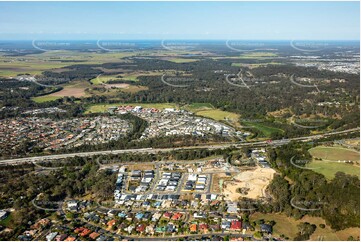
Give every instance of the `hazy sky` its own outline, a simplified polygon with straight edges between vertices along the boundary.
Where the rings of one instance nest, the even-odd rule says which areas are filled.
[[[104,39],[118,38],[129,39],[163,39],[167,38],[188,39],[238,39],[289,40],[293,39],[328,40],[359,40],[360,30],[359,2],[218,2],[60,2],[0,2],[0,39]]]

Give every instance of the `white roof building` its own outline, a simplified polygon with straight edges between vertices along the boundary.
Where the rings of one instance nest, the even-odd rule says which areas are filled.
[[[55,238],[58,233],[56,232],[53,232],[49,233],[46,237],[47,241],[51,241]]]
[[[196,181],[197,179],[197,174],[189,174],[188,179],[190,181]]]

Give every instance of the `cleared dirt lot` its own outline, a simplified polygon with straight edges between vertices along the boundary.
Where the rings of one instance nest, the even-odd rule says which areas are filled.
[[[154,165],[146,164],[134,164],[130,165],[126,165],[126,166],[128,170],[128,171],[137,170],[155,170],[155,169]]]
[[[269,168],[265,168],[257,167],[256,169],[242,172],[235,176],[232,181],[224,181],[224,187],[223,192],[226,197],[233,201],[237,201],[239,198],[244,197],[254,199],[266,196],[265,195],[265,190],[268,185],[273,178],[274,174],[276,173],[273,169]],[[237,191],[240,188],[244,188],[248,190],[247,194],[242,194]]]
[[[67,87],[64,88],[64,89],[58,92],[53,93],[48,96],[52,96],[61,97],[67,96],[82,97],[86,95],[85,90],[85,88]]]
[[[223,185],[225,181],[230,181],[232,179],[231,177],[226,175],[226,173],[217,173],[219,174],[214,174],[213,177],[211,187],[211,192],[214,193],[222,193],[224,189],[223,190]]]
[[[131,85],[129,84],[123,83],[119,83],[117,84],[104,84],[105,88],[127,88]]]

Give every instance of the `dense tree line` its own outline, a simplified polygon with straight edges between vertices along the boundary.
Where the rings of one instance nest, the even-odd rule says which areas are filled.
[[[320,216],[325,219],[332,229],[339,230],[351,227],[359,227],[360,209],[360,193],[359,189],[360,181],[358,177],[345,174],[339,171],[329,183],[324,176],[309,169],[301,169],[295,166],[295,161],[307,161],[311,158],[308,152],[310,145],[290,144],[279,148],[269,150],[269,156],[272,166],[278,170],[280,174],[275,176],[268,189],[272,197],[270,201],[271,206],[261,207],[264,211],[285,212],[288,216],[292,216],[297,219],[307,214],[313,216]],[[296,163],[300,166],[304,165],[308,162]],[[305,209],[298,209],[300,207]]]
[[[103,73],[101,70],[94,68],[98,66],[96,65],[84,65],[78,64],[80,65],[73,65],[65,67],[66,68],[71,70],[67,70],[60,73],[49,71],[44,71],[42,74],[45,81],[48,77],[48,79],[53,80],[58,80],[56,79],[63,80],[73,81],[76,80],[89,80],[94,78],[98,75]]]
[[[106,170],[98,171],[98,167],[96,163],[88,159],[81,168],[74,169],[74,167],[65,165],[65,167],[46,173],[31,173],[21,174],[16,170],[9,170],[4,178],[4,182],[0,183],[0,209],[12,207],[16,210],[12,214],[9,226],[14,230],[6,235],[8,239],[16,239],[19,234],[29,227],[29,222],[33,223],[38,219],[50,215],[50,212],[35,208],[32,203],[35,198],[42,207],[48,204],[60,202],[67,198],[78,198],[90,193],[96,195],[99,199],[103,199],[111,197],[115,188],[116,173],[112,173]]]

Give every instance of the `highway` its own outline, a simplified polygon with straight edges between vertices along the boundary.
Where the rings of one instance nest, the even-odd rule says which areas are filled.
[[[335,135],[344,134],[355,132],[360,132],[360,128],[355,128],[342,131],[337,131],[316,135],[277,140],[269,141],[246,142],[244,143],[231,143],[216,145],[192,146],[185,147],[171,148],[159,148],[155,149],[151,148],[127,149],[119,150],[112,150],[76,153],[60,154],[41,156],[28,157],[12,159],[0,160],[0,164],[13,165],[21,163],[34,162],[50,160],[54,160],[75,157],[85,157],[99,155],[115,154],[128,153],[149,153],[168,152],[176,150],[193,149],[222,149],[231,147],[235,147],[239,148],[244,147],[253,147],[276,146],[286,144],[292,141],[307,142],[331,136]]]

